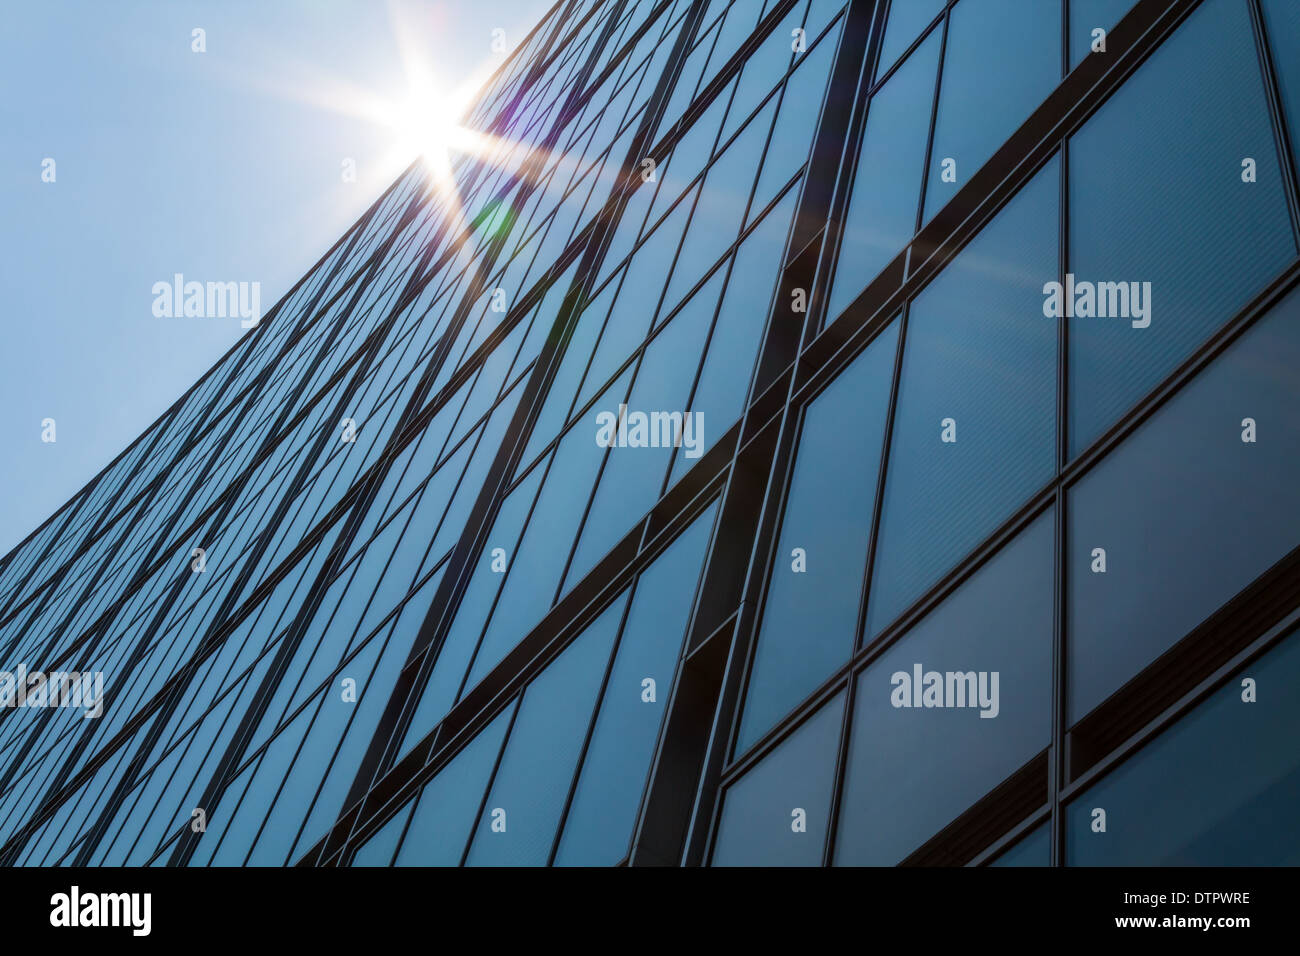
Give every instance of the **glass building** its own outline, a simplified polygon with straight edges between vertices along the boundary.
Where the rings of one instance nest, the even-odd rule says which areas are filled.
[[[560,0],[494,76],[465,119],[492,148],[456,159],[452,191],[414,164],[220,362],[101,474],[0,562],[0,668],[104,674],[103,715],[67,708],[0,707],[0,862],[11,865],[1055,865],[1300,863],[1300,794],[1300,258],[1300,4],[1269,0]]]

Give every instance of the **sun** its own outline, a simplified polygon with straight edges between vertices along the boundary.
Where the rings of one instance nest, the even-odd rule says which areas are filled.
[[[394,104],[386,111],[384,122],[394,133],[394,149],[408,161],[419,158],[438,176],[450,173],[453,152],[464,149],[465,138],[451,96],[438,94],[431,86],[412,90],[405,100]]]
[[[388,73],[383,86],[363,87],[342,76],[291,60],[277,60],[279,72],[240,72],[232,75],[237,83],[252,84],[267,93],[378,127],[381,135],[362,144],[374,143],[378,148],[366,163],[368,181],[388,183],[408,168],[419,166],[426,191],[446,200],[445,213],[455,218],[463,212],[453,165],[466,157],[487,159],[512,149],[510,137],[466,125],[477,97],[500,66],[500,56],[486,57],[476,66],[453,77],[443,76],[430,54],[449,33],[451,22],[441,5],[389,0],[389,15],[397,69]]]

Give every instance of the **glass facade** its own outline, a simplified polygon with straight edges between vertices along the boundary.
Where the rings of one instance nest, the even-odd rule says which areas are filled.
[[[0,863],[11,865],[1058,865],[1291,863],[1300,858],[1294,686],[1300,661],[1300,289],[1300,67],[1294,6],[1282,0],[560,0],[488,83],[464,119],[490,146],[456,160],[449,184],[414,163],[267,316],[127,450],[0,562],[0,671],[103,675],[97,716],[73,707],[0,707]]]

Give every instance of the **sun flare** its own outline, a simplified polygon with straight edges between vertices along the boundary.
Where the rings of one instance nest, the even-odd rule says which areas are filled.
[[[392,129],[395,137],[394,148],[409,159],[422,158],[434,173],[439,176],[449,173],[454,152],[469,151],[468,132],[459,125],[459,116],[450,96],[438,95],[431,87],[412,90],[406,101],[394,105],[383,122]]]
[[[499,53],[487,55],[473,68],[449,77],[440,67],[434,52],[455,27],[445,7],[388,0],[387,8],[398,69],[395,83],[372,87],[357,84],[346,77],[281,55],[273,61],[279,65],[275,71],[232,71],[229,78],[235,83],[254,86],[263,92],[373,125],[383,132],[376,140],[381,149],[364,161],[367,181],[387,184],[413,164],[421,167],[427,190],[445,200],[444,213],[455,218],[463,213],[453,168],[464,157],[490,158],[511,147],[509,139],[464,124],[476,98],[502,61]]]

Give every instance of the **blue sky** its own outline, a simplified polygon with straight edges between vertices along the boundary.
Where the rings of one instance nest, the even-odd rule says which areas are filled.
[[[363,101],[402,103],[412,92],[402,48],[418,51],[436,90],[449,89],[501,62],[491,48],[493,29],[504,29],[507,50],[514,47],[552,4],[550,0],[251,0],[78,2],[52,1],[7,6],[0,42],[0,360],[0,556],[9,551],[151,424],[244,333],[237,318],[156,318],[151,287],[180,271],[188,280],[260,282],[263,315],[411,161],[400,131],[350,108]],[[44,418],[56,419],[57,441],[40,441]],[[343,182],[342,159],[356,160],[356,183]],[[192,52],[193,28],[205,30],[206,53]],[[54,159],[55,182],[42,182],[44,159]]]

